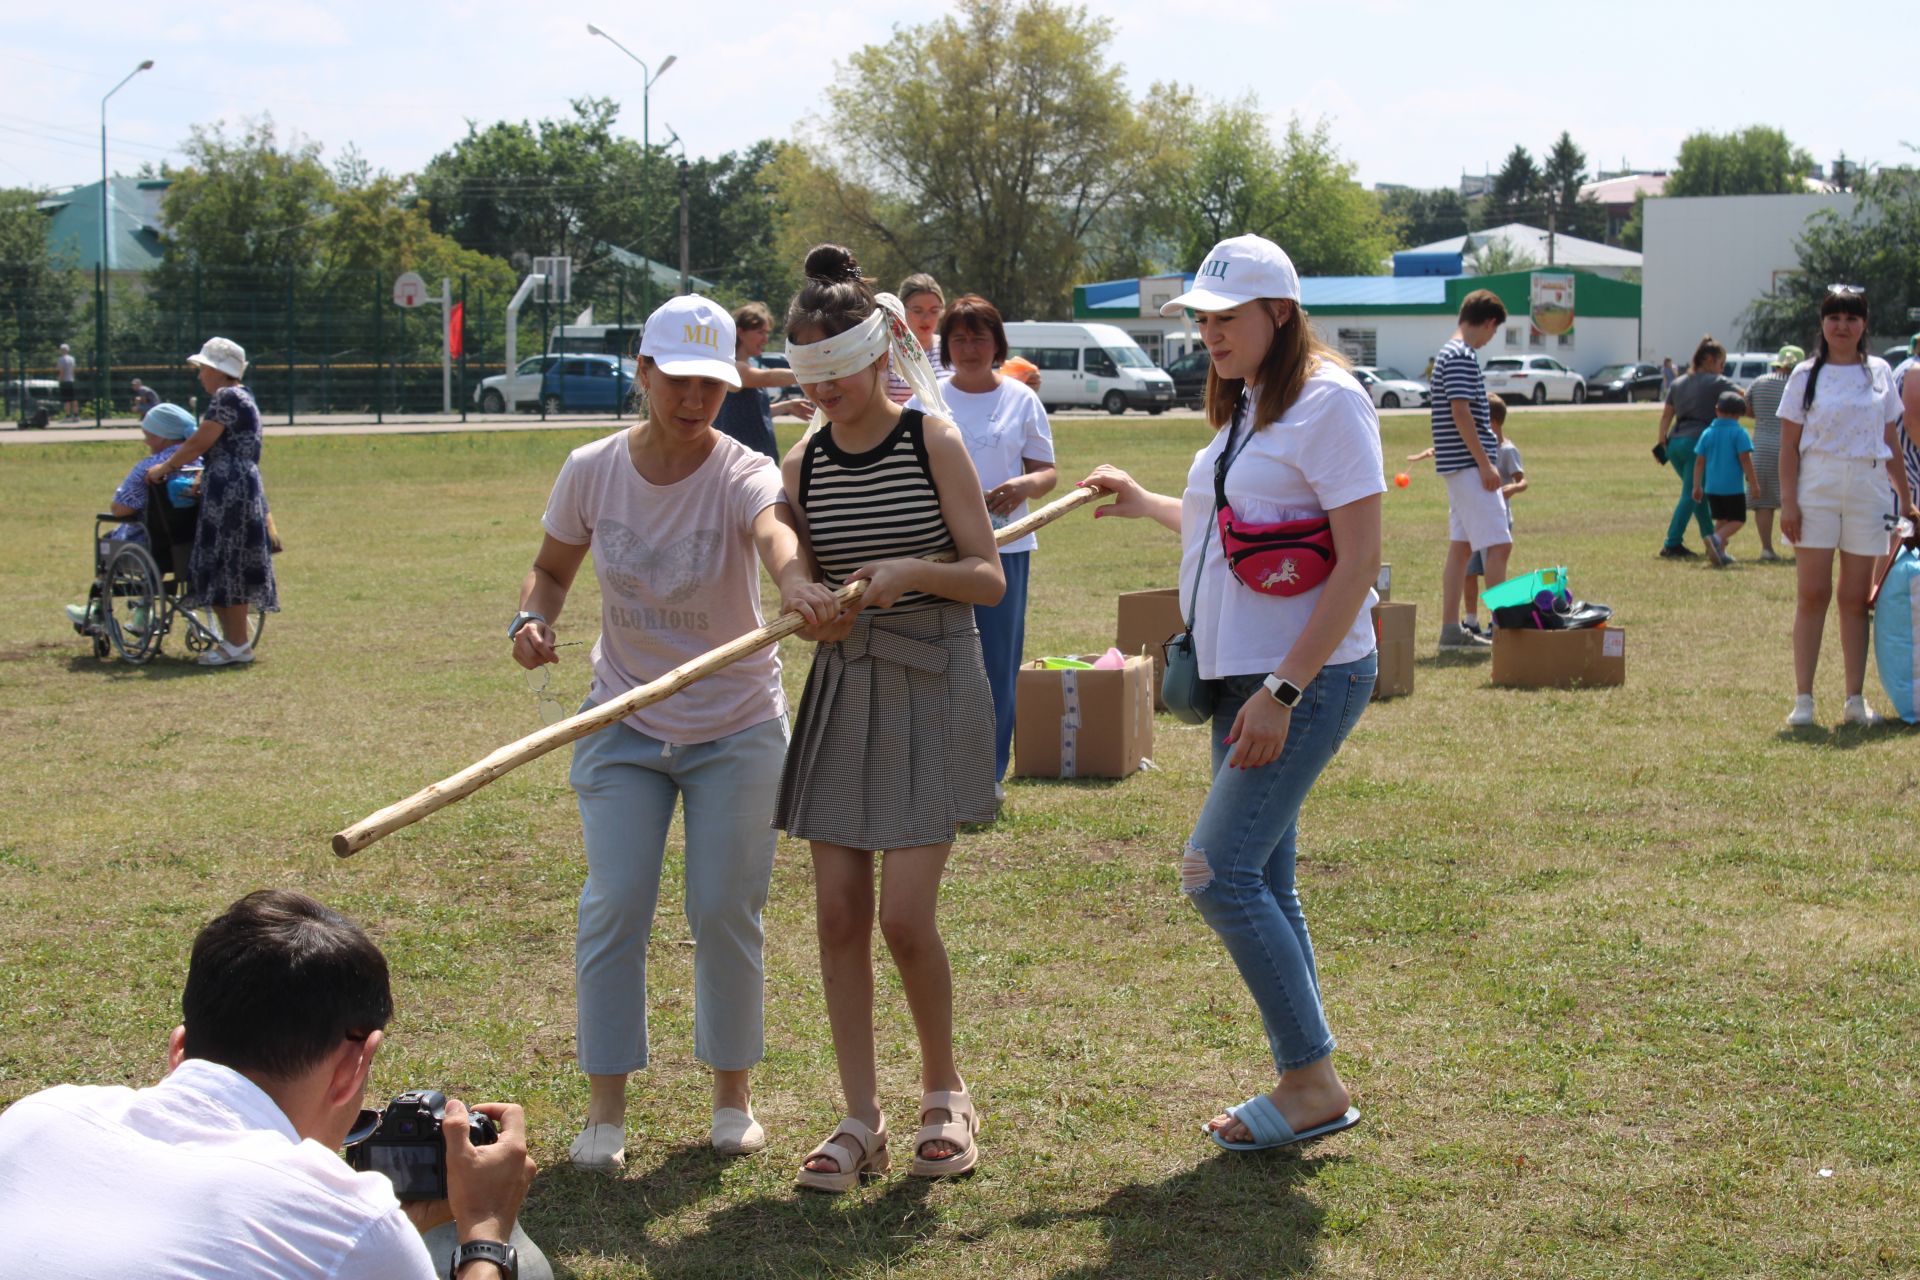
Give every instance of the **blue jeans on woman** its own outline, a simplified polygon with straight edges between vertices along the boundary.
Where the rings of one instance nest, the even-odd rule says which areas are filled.
[[[1024,646],[1024,632],[1031,551],[999,555],[1006,585],[1001,601],[994,606],[973,606],[994,707],[995,725],[995,782],[1001,781],[1007,774],[1015,725],[1015,686]]]
[[[1223,740],[1248,697],[1268,697],[1261,687],[1266,672],[1223,679],[1212,723],[1213,783],[1185,852],[1181,886],[1225,944],[1259,1008],[1277,1070],[1299,1069],[1329,1055],[1336,1044],[1323,1015],[1312,946],[1294,882],[1299,812],[1311,788],[1368,705],[1377,677],[1377,654],[1323,668],[1293,709],[1285,743],[1277,759],[1252,771],[1225,767],[1231,749]]]
[[[1708,507],[1704,502],[1695,503],[1692,496],[1697,437],[1679,438],[1670,435],[1667,444],[1667,461],[1681,477],[1681,494],[1671,517],[1665,545],[1669,547],[1681,547],[1689,520],[1696,522],[1704,545],[1714,528]]]

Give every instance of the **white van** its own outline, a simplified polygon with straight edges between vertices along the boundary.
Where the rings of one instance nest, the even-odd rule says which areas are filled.
[[[1010,353],[1026,358],[1041,370],[1040,398],[1049,409],[1072,406],[1099,406],[1116,415],[1133,406],[1159,415],[1174,403],[1174,380],[1151,361],[1132,338],[1117,326],[1094,323],[1017,322],[1005,324]]]

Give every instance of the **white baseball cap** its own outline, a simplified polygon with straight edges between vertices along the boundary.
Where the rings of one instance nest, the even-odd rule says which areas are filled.
[[[248,362],[244,349],[234,341],[220,337],[207,339],[199,353],[188,357],[188,363],[209,367],[237,379],[243,378]]]
[[[736,329],[729,311],[710,299],[694,293],[672,298],[656,309],[647,319],[640,346],[640,354],[651,359],[662,372],[677,377],[710,377],[738,389],[742,383],[735,363]]]
[[[1260,298],[1300,300],[1299,274],[1281,247],[1264,238],[1248,234],[1221,241],[1208,254],[1196,274],[1195,287],[1162,305],[1160,314],[1170,316],[1188,308],[1198,311],[1224,311]]]

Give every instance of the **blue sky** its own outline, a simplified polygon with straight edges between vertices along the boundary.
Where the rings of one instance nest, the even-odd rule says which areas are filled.
[[[678,57],[652,90],[652,138],[662,140],[670,123],[693,155],[713,154],[790,132],[824,105],[822,92],[848,51],[945,10],[929,2],[680,4],[639,6],[563,0],[547,8],[482,0],[177,3],[90,0],[72,21],[56,6],[12,4],[0,11],[0,184],[59,187],[98,178],[99,97],[144,57],[157,63],[112,99],[108,119],[115,171],[173,157],[192,123],[270,114],[281,128],[322,141],[330,158],[351,140],[379,169],[413,171],[464,133],[465,122],[562,114],[570,97],[604,93],[624,102],[623,127],[640,136],[639,68],[584,28],[594,21],[649,62]],[[1363,181],[1442,186],[1499,161],[1516,141],[1539,154],[1564,127],[1599,166],[1667,164],[1688,131],[1775,124],[1825,162],[1843,149],[1850,158],[1893,163],[1913,156],[1902,143],[1920,140],[1920,82],[1896,19],[1856,9],[1831,33],[1810,37],[1804,4],[1714,6],[1707,21],[1674,4],[1444,6],[1388,0],[1249,4],[1121,0],[1088,6],[1115,21],[1114,55],[1136,95],[1157,79],[1183,82],[1221,99],[1253,91],[1280,128],[1291,113],[1331,119],[1334,138]],[[1819,67],[1786,69],[1799,39]]]

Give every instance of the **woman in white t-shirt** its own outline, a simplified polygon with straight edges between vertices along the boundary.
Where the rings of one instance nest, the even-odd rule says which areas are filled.
[[[647,1065],[646,956],[675,798],[685,805],[685,910],[694,942],[694,1052],[713,1072],[712,1145],[724,1155],[759,1150],[766,1135],[751,1113],[749,1071],[764,1056],[762,922],[776,842],[771,823],[788,737],[777,653],[769,647],[575,744],[570,776],[582,818],[588,873],[580,899],[576,951],[579,1062],[591,1081],[588,1120],[569,1153],[576,1167],[611,1173],[623,1165],[626,1077]],[[673,299],[650,315],[641,341],[639,378],[647,413],[635,426],[573,451],[561,470],[542,521],[546,533],[509,630],[516,661],[529,671],[558,661],[554,625],[590,547],[602,598],[601,633],[592,650],[591,705],[602,704],[761,624],[758,568],[763,564],[780,590],[783,611],[799,612],[812,628],[839,615],[830,590],[811,579],[773,460],[712,428],[727,391],[738,387],[734,323],[726,310],[698,294]]]
[[[1181,886],[1228,948],[1259,1009],[1280,1081],[1275,1088],[1213,1118],[1205,1128],[1215,1142],[1234,1151],[1282,1146],[1341,1131],[1360,1119],[1330,1059],[1335,1043],[1324,1018],[1313,953],[1294,880],[1298,816],[1308,792],[1369,703],[1378,670],[1369,609],[1381,551],[1381,495],[1385,489],[1378,421],[1371,399],[1307,326],[1294,267],[1279,247],[1255,235],[1218,243],[1198,271],[1196,287],[1162,309],[1191,308],[1211,359],[1205,409],[1217,436],[1194,457],[1183,499],[1151,493],[1122,471],[1103,465],[1082,483],[1118,496],[1095,516],[1148,517],[1182,535],[1181,600],[1190,601],[1199,675],[1213,688],[1211,787],[1182,858]],[[1237,523],[1268,524],[1324,517],[1330,526],[1335,558],[1323,582],[1292,595],[1271,594],[1272,578],[1250,585],[1228,564],[1217,523],[1215,475],[1225,451],[1224,494]]]
[[[1796,547],[1797,595],[1793,640],[1796,697],[1786,723],[1793,728],[1815,724],[1813,689],[1827,610],[1836,593],[1833,577],[1834,551],[1839,551],[1838,601],[1845,687],[1844,722],[1871,726],[1881,719],[1868,707],[1863,695],[1868,641],[1868,605],[1875,557],[1884,554],[1896,516],[1896,494],[1907,494],[1904,463],[1896,433],[1902,407],[1888,364],[1864,350],[1867,310],[1863,292],[1855,286],[1832,285],[1820,304],[1821,327],[1813,358],[1796,366],[1783,389],[1779,406],[1781,530]],[[1900,502],[1911,516],[1913,504]]]
[[[935,362],[954,371],[942,389],[952,420],[961,433],[984,493],[994,529],[1028,515],[1028,501],[1047,495],[1057,484],[1053,444],[1046,413],[1037,395],[1025,385],[996,371],[995,365],[1009,357],[1003,319],[992,303],[977,295],[963,295],[948,307],[938,323],[935,348],[940,354]],[[1023,650],[1030,559],[1038,538],[1030,534],[998,550],[1007,590],[997,606],[973,606],[994,703],[996,787],[1004,779],[1010,759],[1015,720],[1015,684]]]

